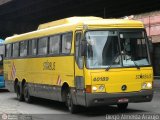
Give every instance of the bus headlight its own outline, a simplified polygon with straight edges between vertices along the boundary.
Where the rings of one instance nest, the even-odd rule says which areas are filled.
[[[148,84],[144,83],[142,85],[142,89],[145,89],[147,85]]]
[[[97,87],[95,86],[93,86],[92,89],[95,93],[97,91]]]
[[[105,87],[103,86],[105,85],[100,85],[98,89],[99,89],[100,92],[104,92]]]
[[[147,83],[147,87],[150,88],[152,88],[152,83]]]
[[[95,92],[105,92],[105,85],[96,85],[92,86],[92,91]]]
[[[148,89],[152,88],[152,83],[150,82],[146,82],[142,84],[142,89]]]

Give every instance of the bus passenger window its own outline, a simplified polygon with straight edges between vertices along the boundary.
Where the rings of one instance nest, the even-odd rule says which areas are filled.
[[[37,40],[30,40],[29,43],[29,55],[36,55],[37,53]]]
[[[60,35],[55,35],[57,36],[51,36],[49,40],[49,54],[59,54],[60,42]]]
[[[72,35],[72,33],[66,33],[68,34],[63,34],[62,39],[62,54],[69,54],[71,49]]]
[[[13,46],[13,57],[18,57],[19,55],[19,43],[14,43]]]
[[[24,41],[20,42],[20,56],[27,56],[27,51],[28,41]]]
[[[48,37],[43,37],[45,38],[40,38],[38,42],[38,55],[46,55],[47,53],[47,49]]]
[[[6,57],[11,57],[11,47],[12,49],[11,44],[7,44],[6,47]]]

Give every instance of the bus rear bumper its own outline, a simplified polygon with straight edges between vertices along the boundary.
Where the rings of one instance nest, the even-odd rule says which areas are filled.
[[[144,102],[150,102],[152,100],[153,96],[153,90],[142,90],[138,92],[122,93],[111,93],[113,94],[105,93],[86,93],[86,106],[88,107],[93,106],[108,105],[114,105],[119,104],[121,99],[124,100],[122,99],[128,100],[128,103]]]

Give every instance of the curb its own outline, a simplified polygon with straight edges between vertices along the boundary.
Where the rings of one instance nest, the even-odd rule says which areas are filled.
[[[9,92],[8,89],[2,88],[0,89],[0,93],[3,92]]]

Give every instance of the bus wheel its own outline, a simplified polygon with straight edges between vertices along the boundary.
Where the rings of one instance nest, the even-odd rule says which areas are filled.
[[[31,103],[31,97],[29,91],[28,85],[29,84],[25,83],[24,88],[24,99],[27,103]]]
[[[17,98],[19,101],[23,101],[24,99],[24,97],[20,89],[20,87],[18,83],[16,86],[16,90]]]
[[[77,111],[77,106],[73,104],[72,96],[71,95],[70,91],[68,91],[66,95],[66,104],[68,108],[68,110],[72,113],[76,113]]]
[[[121,111],[125,111],[127,109],[128,103],[120,103],[122,104],[117,104],[119,110]]]

